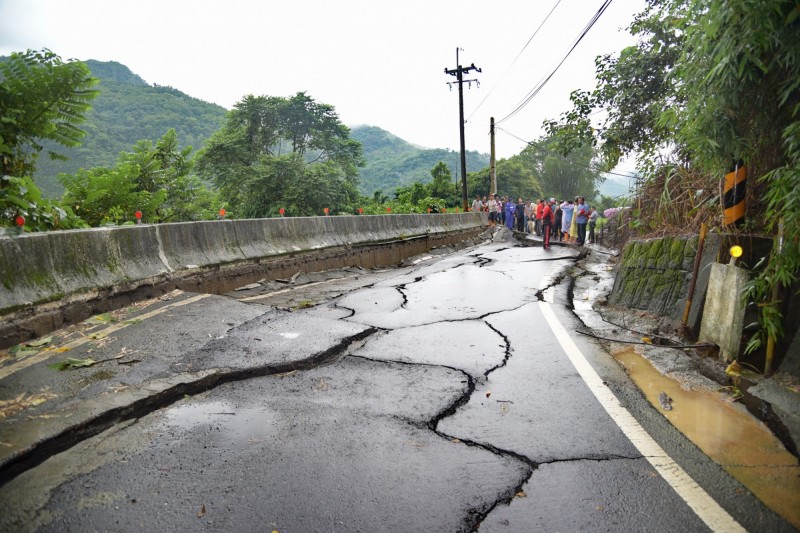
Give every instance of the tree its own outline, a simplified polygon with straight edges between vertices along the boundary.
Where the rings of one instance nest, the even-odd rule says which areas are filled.
[[[29,50],[24,53],[14,53],[5,61],[0,64],[0,108],[2,115],[0,122],[0,155],[3,175],[22,176],[31,176],[35,168],[35,162],[38,154],[43,148],[40,143],[45,139],[66,147],[77,146],[85,132],[78,127],[84,120],[84,115],[98,92],[92,88],[96,82],[86,65],[80,62],[64,62],[50,50],[36,51]],[[57,152],[47,151],[52,158],[62,157]]]
[[[429,185],[429,195],[433,197],[447,200],[454,196],[455,192],[454,184],[450,170],[444,162],[440,161],[430,170],[432,180]]]
[[[349,137],[349,129],[341,124],[332,106],[318,103],[302,92],[288,98],[248,95],[229,113],[225,126],[213,135],[197,159],[198,174],[216,185],[235,216],[260,217],[277,215],[280,207],[294,215],[319,215],[325,206],[334,211],[352,211],[358,195],[356,190],[358,170],[364,163],[360,144]]]
[[[524,159],[521,154],[507,159],[502,159],[496,163],[496,170],[498,193],[502,196],[512,196],[515,200],[519,197],[530,200],[541,198],[543,193],[540,183],[535,174],[535,170],[531,162]],[[476,194],[488,194],[490,183],[489,169],[486,168],[468,175],[468,191],[472,197]]]
[[[36,52],[30,50],[24,53],[14,53],[6,60],[0,63],[0,171],[0,226],[12,226],[17,215],[25,218],[25,229],[41,231],[50,229],[80,227],[83,223],[69,211],[42,197],[41,192],[32,179],[37,157],[43,148],[41,142],[47,140],[69,147],[78,145],[84,132],[78,127],[97,92],[91,88],[96,82],[89,74],[88,68],[80,62],[64,62],[55,54],[47,50]],[[47,151],[52,158],[64,157],[55,152]]]
[[[151,222],[157,219],[157,209],[166,199],[166,191],[160,190],[154,192],[139,190],[137,186],[137,179],[140,173],[137,165],[126,161],[110,169],[101,167],[97,167],[89,170],[81,169],[74,175],[62,175],[61,179],[66,191],[61,204],[69,206],[90,226],[98,226],[108,224],[119,224],[134,221],[134,212],[142,211],[144,221]]]
[[[532,169],[537,177],[543,191],[549,196],[561,199],[571,199],[577,196],[581,196],[592,199],[598,195],[597,184],[604,180],[599,171],[594,168],[595,151],[591,145],[585,144],[574,147],[567,156],[561,154],[555,148],[557,141],[552,137],[538,140],[525,148],[518,158]]]
[[[88,171],[81,169],[74,175],[61,174],[60,180],[66,189],[61,204],[71,208],[92,226],[133,222],[135,212],[140,210],[144,221],[154,223],[213,219],[218,208],[217,196],[202,183],[197,176],[192,175],[193,162],[190,157],[192,147],[179,150],[176,130],[170,130],[154,144],[149,140],[142,140],[136,143],[131,152],[121,152],[114,168],[96,167]]]
[[[565,155],[588,144],[598,147],[600,154],[599,162],[606,171],[615,167],[621,158],[630,155],[638,155],[641,166],[649,166],[659,154],[673,150],[681,153],[681,147],[675,145],[672,129],[662,122],[663,111],[680,105],[681,99],[676,90],[676,81],[671,75],[680,59],[689,19],[686,13],[688,1],[682,0],[650,0],[644,11],[636,16],[629,28],[630,33],[639,39],[636,45],[625,48],[618,57],[607,55],[598,56],[595,61],[597,85],[592,92],[576,89],[570,96],[574,108],[562,114],[560,121],[548,120],[544,124],[548,134],[554,141],[550,147]],[[606,116],[599,126],[594,125],[591,117],[599,110],[606,111]]]
[[[770,256],[765,267],[748,286],[747,297],[759,305],[761,327],[748,346],[751,351],[768,339],[777,340],[782,334],[778,305],[766,303],[777,286],[790,287],[797,282],[800,265],[800,209],[797,192],[800,184],[800,19],[796,0],[653,0],[629,29],[640,39],[635,48],[626,50],[618,59],[598,58],[598,87],[593,93],[573,92],[574,109],[546,125],[565,150],[588,139],[600,143],[608,167],[622,155],[638,152],[639,167],[652,190],[664,191],[686,180],[695,191],[714,191],[733,160],[744,160],[753,179],[748,179],[748,231],[771,235],[783,219],[783,250]],[[683,227],[690,221],[709,220],[721,226],[720,201],[704,203],[704,208],[716,208],[704,218],[696,216],[695,210],[681,211]],[[608,118],[601,127],[593,129],[589,118],[596,109],[609,109]],[[684,208],[674,203],[663,208],[674,210]],[[660,216],[651,209],[644,216]]]

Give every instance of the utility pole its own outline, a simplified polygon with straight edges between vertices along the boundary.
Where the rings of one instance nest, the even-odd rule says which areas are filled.
[[[452,70],[445,68],[445,73],[456,77],[457,81],[447,83],[452,87],[451,83],[457,83],[459,92],[460,148],[461,166],[462,188],[462,201],[464,212],[468,210],[467,184],[466,175],[466,161],[465,146],[463,92],[463,84],[466,83],[470,84],[474,81],[479,87],[479,83],[477,79],[471,80],[464,80],[464,75],[472,71],[481,72],[481,69],[476,67],[473,62],[469,67],[463,67],[459,64],[458,53],[460,49],[456,49],[457,68]]]
[[[490,195],[493,195],[497,193],[496,168],[495,134],[495,126],[494,117],[490,117]]]

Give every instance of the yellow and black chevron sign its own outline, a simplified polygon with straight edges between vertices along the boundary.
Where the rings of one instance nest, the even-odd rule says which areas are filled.
[[[737,225],[744,222],[746,199],[746,167],[742,165],[736,165],[733,170],[727,174],[724,179],[723,196],[723,221],[724,225]]]

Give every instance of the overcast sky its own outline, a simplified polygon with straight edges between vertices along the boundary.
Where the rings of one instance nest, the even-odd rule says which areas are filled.
[[[473,64],[483,70],[466,77],[481,81],[464,90],[467,148],[489,153],[489,116],[499,120],[511,113],[534,86],[554,69],[603,2],[599,0],[373,0],[141,0],[0,0],[0,55],[31,49],[49,48],[63,58],[113,60],[122,63],[150,83],[172,86],[194,97],[230,108],[246,94],[289,96],[304,90],[316,101],[333,105],[345,125],[372,124],[418,146],[459,150],[457,88],[449,89],[447,83],[456,79],[443,71],[455,67],[457,46],[462,66]],[[568,94],[576,88],[591,89],[594,85],[594,59],[598,54],[614,53],[634,42],[626,30],[634,15],[643,9],[645,0],[615,0],[543,90],[521,111],[500,125],[496,140],[498,158],[513,156],[525,146],[522,140],[534,140],[542,134],[542,120],[556,117],[569,108]],[[526,47],[537,28],[558,2],[551,16]]]

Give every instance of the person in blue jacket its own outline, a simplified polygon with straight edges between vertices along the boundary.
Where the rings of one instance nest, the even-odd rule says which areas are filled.
[[[586,203],[584,197],[580,197],[576,206],[575,207],[575,214],[577,226],[577,243],[580,245],[584,245],[586,238],[586,232],[588,220],[590,213],[590,207]]]
[[[515,207],[510,197],[509,197],[506,203],[505,208],[505,212],[506,216],[505,219],[506,225],[509,229],[513,229],[514,225],[515,217]]]

